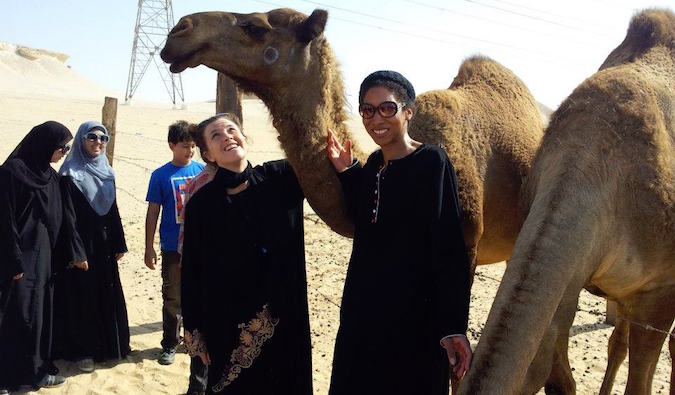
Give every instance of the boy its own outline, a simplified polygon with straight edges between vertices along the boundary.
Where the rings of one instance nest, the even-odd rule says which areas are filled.
[[[145,265],[154,271],[157,260],[154,244],[155,232],[161,206],[160,243],[162,260],[161,269],[162,280],[163,318],[163,338],[161,344],[163,349],[157,361],[164,366],[174,362],[176,349],[180,341],[181,312],[180,291],[180,255],[177,251],[178,235],[182,221],[181,214],[185,200],[185,190],[189,182],[204,169],[204,165],[192,161],[195,145],[189,130],[189,124],[185,121],[178,121],[169,127],[168,140],[169,147],[173,154],[172,160],[154,171],[151,176],[146,199],[149,203],[146,217],[145,252]],[[199,358],[193,358],[191,362],[191,372],[188,392],[202,393],[205,389],[206,381],[206,369]]]

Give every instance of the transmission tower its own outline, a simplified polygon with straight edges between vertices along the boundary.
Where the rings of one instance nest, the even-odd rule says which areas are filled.
[[[177,97],[184,103],[184,94],[180,74],[172,74],[166,64],[157,58],[165,43],[167,37],[174,24],[172,5],[172,0],[139,0],[135,31],[125,99],[127,103],[131,100],[151,62],[155,64],[167,91],[175,106]]]

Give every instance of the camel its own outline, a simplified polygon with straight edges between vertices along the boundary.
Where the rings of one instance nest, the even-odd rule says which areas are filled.
[[[254,93],[266,104],[272,116],[282,148],[295,171],[309,203],[321,218],[335,231],[351,237],[353,225],[346,215],[341,187],[326,154],[326,135],[329,127],[341,141],[352,138],[344,123],[346,119],[343,83],[334,55],[323,33],[327,18],[327,11],[317,9],[309,16],[290,9],[277,9],[264,13],[241,14],[222,12],[197,13],[183,17],[170,33],[161,56],[174,73],[203,64],[233,79],[241,89]],[[540,113],[530,92],[512,72],[490,59],[476,56],[465,61],[450,88],[420,95],[416,101],[419,109],[409,128],[412,137],[427,143],[443,143],[456,168],[463,214],[463,231],[473,269],[476,263],[498,262],[508,258],[524,216],[519,210],[518,200],[523,178],[527,173],[544,129]],[[363,162],[367,155],[354,146],[355,156]]]
[[[609,394],[616,370],[625,356],[628,343],[629,371],[625,393],[630,394],[649,394],[661,347],[671,328],[675,315],[675,113],[675,15],[672,11],[655,9],[641,12],[633,17],[625,39],[607,58],[598,71],[578,86],[554,113],[537,152],[527,180],[525,198],[528,213],[517,240],[474,356],[472,366],[459,387],[459,394],[536,393],[543,385],[548,393],[575,393],[575,385],[567,355],[569,330],[575,315],[579,293],[582,288],[618,303],[617,326],[609,346],[609,365],[602,391]],[[669,349],[673,352],[672,336]]]

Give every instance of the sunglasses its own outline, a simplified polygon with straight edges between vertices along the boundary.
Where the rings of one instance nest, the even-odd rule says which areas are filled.
[[[70,151],[71,147],[70,145],[65,145],[57,147],[61,152],[61,153],[65,155],[66,154]]]
[[[370,119],[374,117],[376,110],[382,118],[388,118],[392,117],[397,114],[399,108],[404,108],[406,104],[399,104],[395,102],[391,101],[385,101],[376,106],[371,105],[373,104],[363,103],[359,105],[359,114],[365,119]]]
[[[95,142],[100,141],[100,143],[106,144],[109,140],[109,136],[104,134],[103,135],[99,135],[93,132],[89,132],[83,137],[87,140],[91,142]]]

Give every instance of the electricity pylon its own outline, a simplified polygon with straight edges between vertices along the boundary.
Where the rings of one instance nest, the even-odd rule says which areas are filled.
[[[157,58],[165,43],[167,37],[174,24],[172,5],[172,0],[139,0],[132,52],[125,98],[126,103],[130,102],[151,62],[155,64],[167,91],[175,106],[177,97],[184,103],[184,94],[180,74],[172,74],[166,64]]]

